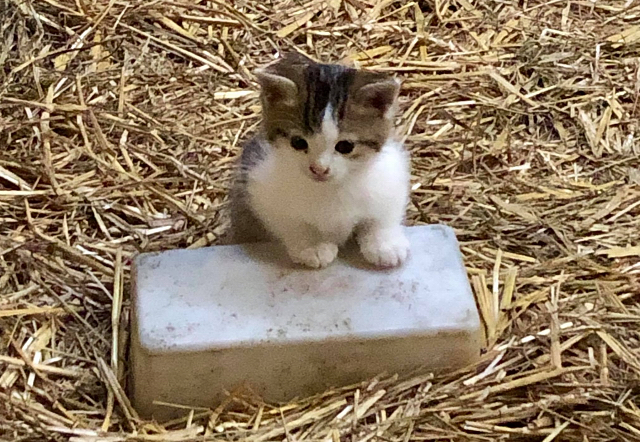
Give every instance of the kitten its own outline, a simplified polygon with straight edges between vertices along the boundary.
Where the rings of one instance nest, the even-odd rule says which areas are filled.
[[[339,65],[317,63],[306,57],[291,53],[255,73],[260,84],[263,113],[263,129],[243,148],[238,175],[230,196],[232,233],[235,242],[254,242],[273,238],[282,242],[293,262],[313,268],[328,266],[336,257],[340,247],[354,234],[364,258],[373,265],[385,268],[399,266],[408,257],[409,245],[402,227],[409,198],[410,167],[408,154],[394,136],[393,121],[400,85],[397,80],[383,74],[361,71]]]

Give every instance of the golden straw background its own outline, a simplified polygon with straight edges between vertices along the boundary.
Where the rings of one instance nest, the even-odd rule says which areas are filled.
[[[118,442],[123,441],[491,441],[495,440],[640,441],[640,2],[636,0],[418,0],[240,1],[0,0],[0,440],[22,441]],[[238,149],[260,123],[253,69],[274,59],[278,52],[295,49],[321,61],[339,61],[398,74],[404,82],[398,123],[413,157],[413,191],[408,223],[445,223],[456,228],[486,330],[486,350],[480,363],[453,374],[397,379],[390,374],[357,385],[285,404],[264,404],[248,390],[240,390],[218,409],[184,409],[184,418],[171,422],[141,421],[126,398],[126,351],[130,310],[129,273],[131,258],[142,251],[215,245],[226,226],[221,213]]]

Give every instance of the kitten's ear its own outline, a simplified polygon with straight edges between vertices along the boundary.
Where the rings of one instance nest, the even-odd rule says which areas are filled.
[[[271,105],[276,105],[291,106],[295,105],[298,89],[295,83],[291,80],[285,77],[268,72],[264,69],[259,69],[254,72],[262,89],[262,94],[266,101]]]
[[[361,109],[365,111],[378,113],[385,118],[391,118],[392,114],[395,110],[397,98],[400,90],[400,81],[394,77],[387,79],[367,84],[358,89],[354,98],[356,103]]]

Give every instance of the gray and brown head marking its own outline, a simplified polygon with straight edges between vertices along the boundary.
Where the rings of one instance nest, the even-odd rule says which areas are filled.
[[[375,150],[379,150],[390,135],[393,125],[393,118],[400,86],[400,81],[385,74],[358,70],[338,64],[322,64],[296,53],[290,53],[267,66],[255,72],[261,89],[264,125],[267,137],[271,140],[279,136],[289,137],[292,133],[305,134],[312,134],[319,130],[327,109],[331,111],[340,131],[349,134]]]

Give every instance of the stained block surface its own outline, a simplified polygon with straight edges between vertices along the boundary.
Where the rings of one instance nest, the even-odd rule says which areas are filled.
[[[214,407],[225,397],[223,393],[244,384],[270,402],[284,401],[360,381],[384,372],[403,374],[415,369],[432,370],[454,369],[472,362],[479,356],[481,337],[479,316],[455,236],[450,228],[440,225],[406,227],[412,254],[402,267],[387,271],[371,269],[363,263],[355,249],[344,251],[336,262],[323,270],[309,270],[293,265],[279,246],[267,243],[238,246],[217,246],[195,250],[176,250],[139,256],[134,264],[133,281],[134,310],[131,353],[132,391],[134,405],[143,416],[165,419],[184,412],[153,403],[157,401],[192,406]]]

